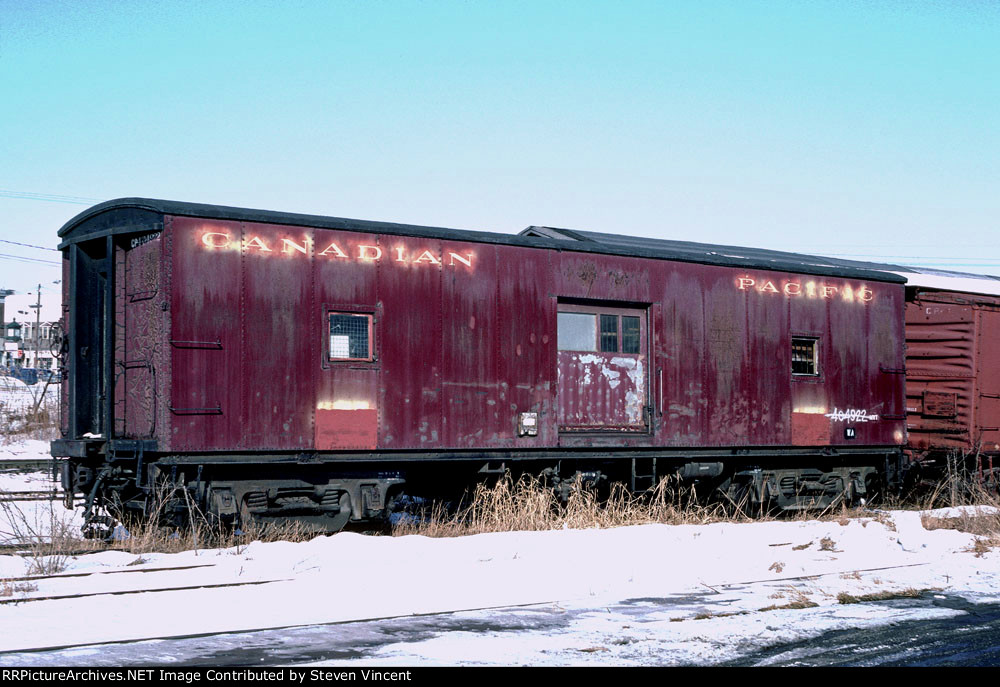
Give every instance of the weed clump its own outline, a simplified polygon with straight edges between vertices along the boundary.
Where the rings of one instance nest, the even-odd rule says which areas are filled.
[[[853,604],[877,601],[882,601],[905,598],[920,598],[924,593],[937,590],[931,589],[921,589],[909,588],[901,591],[887,591],[856,596],[843,592],[837,594],[837,599],[840,604]]]

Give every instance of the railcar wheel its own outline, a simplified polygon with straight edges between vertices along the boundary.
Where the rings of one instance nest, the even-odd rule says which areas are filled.
[[[273,528],[285,525],[292,526],[298,524],[306,531],[314,531],[318,533],[334,534],[343,530],[351,520],[351,510],[343,507],[338,513],[327,513],[305,514],[285,516],[270,516],[262,513],[255,503],[252,493],[248,495],[241,500],[236,528],[244,534],[262,534]]]

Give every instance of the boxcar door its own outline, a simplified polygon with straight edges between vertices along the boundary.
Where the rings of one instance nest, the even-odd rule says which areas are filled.
[[[560,431],[644,431],[648,429],[647,404],[648,388],[647,347],[647,314],[645,310],[559,303],[558,311],[558,419]]]
[[[1000,311],[988,310],[984,307],[979,313],[977,364],[978,394],[976,420],[976,434],[973,438],[984,452],[995,453],[1000,450],[1000,342],[996,337],[996,332],[1000,331]]]
[[[377,318],[375,309],[355,306],[326,306],[324,310],[323,328],[325,341],[323,366],[326,370],[321,388],[321,399],[317,406],[315,420],[317,450],[358,449],[372,450],[376,448],[378,435],[377,386],[378,373],[376,329]]]
[[[115,322],[115,358],[116,378],[114,412],[116,436],[132,438],[150,438],[154,436],[157,410],[156,383],[156,365],[163,346],[163,327],[164,313],[160,299],[161,265],[161,232],[154,232],[141,236],[127,237],[115,246],[116,275]]]

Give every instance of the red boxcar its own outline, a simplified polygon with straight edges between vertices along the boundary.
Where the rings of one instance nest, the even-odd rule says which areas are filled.
[[[949,463],[966,466],[984,475],[1000,468],[1000,355],[1000,279],[968,275],[915,272],[908,274],[906,313],[907,341],[907,424],[909,436],[908,454],[923,471],[939,472]]]
[[[396,495],[466,484],[475,474],[513,468],[607,475],[640,490],[661,476],[679,474],[727,492],[792,508],[858,498],[897,464],[904,441],[904,278],[799,255],[534,227],[514,236],[140,199],[124,199],[96,205],[62,227],[68,348],[63,439],[53,443],[53,455],[68,457],[64,480],[67,494],[84,494],[93,513],[102,504],[143,510],[158,479],[172,481],[219,518],[296,516],[335,528],[348,521],[382,517]]]

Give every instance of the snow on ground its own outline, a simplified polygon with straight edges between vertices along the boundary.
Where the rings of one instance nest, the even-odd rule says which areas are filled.
[[[42,388],[34,389],[35,385],[30,386],[18,378],[4,375],[0,375],[0,410],[7,413],[23,413],[32,409],[37,399],[37,392]]]
[[[47,385],[43,382],[29,385],[20,379],[6,375],[0,375],[0,415],[7,419],[7,423],[22,417],[35,409],[36,405],[54,415],[58,410],[58,404],[59,384],[53,384]]]
[[[839,521],[791,521],[672,526],[650,525],[602,530],[500,533],[445,539],[410,536],[394,538],[342,533],[301,543],[255,543],[232,549],[163,554],[94,553],[70,559],[63,576],[7,583],[26,586],[0,598],[0,625],[18,631],[0,633],[0,651],[9,651],[456,612],[467,618],[523,618],[539,622],[558,613],[568,618],[546,633],[447,631],[401,645],[388,643],[363,660],[374,663],[488,664],[517,665],[715,663],[776,643],[814,636],[826,630],[956,613],[946,608],[887,608],[874,604],[840,605],[837,594],[859,595],[915,589],[962,597],[977,603],[1000,602],[1000,550],[976,555],[973,536],[952,530],[925,531],[918,512],[871,512],[870,517]],[[0,556],[0,578],[26,577],[31,557]]]
[[[50,442],[45,440],[24,440],[18,442],[6,444],[0,444],[0,467],[2,467],[2,461],[45,460],[51,460],[50,447]]]
[[[18,543],[33,535],[44,536],[60,525],[78,528],[82,526],[82,508],[74,513],[67,511],[57,504],[55,508],[44,502],[19,501],[11,502],[0,501],[0,544]],[[56,491],[61,487],[48,471],[40,472],[5,466],[5,461],[9,463],[28,460],[51,460],[48,441],[38,440],[23,440],[18,442],[0,445],[0,495],[12,496],[11,492],[28,491]]]

